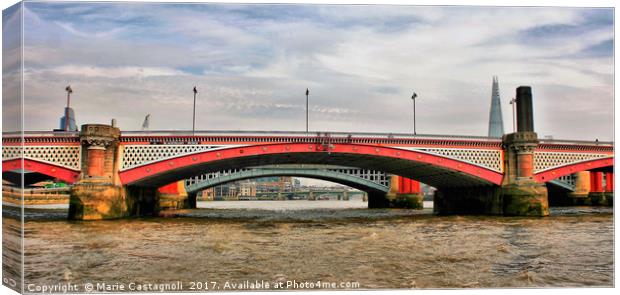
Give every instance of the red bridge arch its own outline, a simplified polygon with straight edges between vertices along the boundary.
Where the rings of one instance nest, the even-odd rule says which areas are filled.
[[[74,170],[56,165],[44,162],[26,158],[23,158],[23,168],[22,165],[22,159],[15,159],[7,160],[2,162],[2,171],[3,173],[7,172],[18,171],[22,169],[26,171],[34,172],[46,175],[63,181],[71,184],[77,181],[81,172]]]
[[[504,174],[492,170],[462,161],[428,153],[400,149],[375,145],[351,144],[331,144],[284,143],[239,147],[209,151],[171,158],[125,170],[120,172],[120,179],[123,184],[141,186],[160,186],[202,173],[213,172],[226,169],[265,165],[299,163],[304,164],[321,164],[347,166],[378,170],[415,179],[436,187],[461,186],[500,185]]]
[[[590,160],[566,165],[543,171],[535,174],[534,177],[535,180],[542,183],[550,181],[560,177],[572,174],[578,172],[582,171],[586,171],[605,168],[609,168],[614,166],[614,157],[605,157],[605,158]]]

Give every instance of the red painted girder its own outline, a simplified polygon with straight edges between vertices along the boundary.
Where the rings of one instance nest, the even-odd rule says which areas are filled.
[[[34,160],[30,159],[24,159],[24,166],[22,169],[21,163],[21,159],[11,159],[13,160],[2,161],[2,172],[16,171],[21,169],[29,171],[36,172],[56,178],[61,180],[67,183],[75,183],[78,179],[80,172],[75,170],[55,165]]]
[[[300,153],[322,153],[326,152],[322,144],[293,143],[282,143],[284,144],[261,145],[231,148],[213,151],[208,151],[164,160],[137,167],[120,172],[120,179],[123,184],[130,184],[145,178],[177,169],[214,161],[238,158],[249,156],[275,154]],[[332,148],[328,151],[333,154],[344,154],[373,155],[378,157],[397,158],[441,167],[460,172],[483,179],[498,185],[502,182],[503,174],[492,170],[457,160],[421,152],[369,145],[351,144],[332,144]]]
[[[570,164],[547,170],[534,174],[534,179],[539,182],[547,182],[560,177],[572,174],[578,172],[591,170],[599,168],[614,166],[614,157],[606,157],[608,158],[597,159],[581,162],[574,164]]]

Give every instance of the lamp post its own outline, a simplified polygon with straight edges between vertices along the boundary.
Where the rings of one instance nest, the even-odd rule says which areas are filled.
[[[196,134],[195,133],[195,117],[196,101],[196,97],[198,92],[196,86],[194,86],[193,91],[194,94],[193,99],[194,97],[193,104],[193,118],[192,135]]]
[[[417,96],[416,92],[413,92],[411,99],[412,99],[413,103],[413,134],[416,135],[416,110],[415,103]]]
[[[70,131],[69,121],[70,107],[70,96],[73,91],[70,85],[67,85],[65,89],[67,93],[67,104],[65,112],[65,131]]]
[[[309,90],[307,87],[306,92],[306,123],[306,133],[310,132],[309,131],[308,124],[308,117],[309,119],[308,112],[309,103],[308,100],[309,94]]]
[[[513,98],[510,100],[510,104],[512,105],[513,128],[513,132],[516,132],[515,126],[516,124],[516,119],[515,110],[516,100],[517,99]]]

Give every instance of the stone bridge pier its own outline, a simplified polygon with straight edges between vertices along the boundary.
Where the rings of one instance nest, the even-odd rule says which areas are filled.
[[[485,214],[523,216],[545,216],[549,214],[546,184],[534,181],[534,150],[538,143],[537,135],[534,131],[533,110],[531,87],[522,86],[516,89],[517,117],[517,132],[504,135],[502,139],[504,148],[504,177],[500,186],[477,187],[471,188],[438,188],[434,198],[434,211],[439,214]]]
[[[171,183],[158,189],[159,199],[159,205],[160,209],[192,209],[196,208],[197,194],[195,193],[188,193],[185,188],[185,180],[175,182]]]
[[[81,171],[79,180],[73,185],[70,195],[68,219],[89,220],[111,219],[123,217],[151,215],[159,212],[159,193],[156,188],[126,187],[121,184],[118,174],[122,151],[119,143],[120,131],[112,120],[112,125],[94,124],[83,125],[80,134],[80,143],[82,147]]]

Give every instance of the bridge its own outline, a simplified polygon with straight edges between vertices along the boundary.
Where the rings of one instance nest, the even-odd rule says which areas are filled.
[[[83,125],[80,132],[26,132],[22,135],[18,133],[3,133],[3,179],[13,179],[22,174],[45,175],[72,184],[69,218],[78,219],[102,219],[154,214],[159,210],[158,200],[163,188],[178,187],[177,183],[203,175],[236,170],[238,174],[219,181],[195,182],[187,187],[187,199],[197,191],[218,183],[267,175],[290,175],[326,179],[368,191],[369,207],[421,207],[420,181],[438,189],[434,199],[434,210],[439,214],[449,214],[548,215],[548,184],[573,175],[575,184],[571,197],[597,203],[610,203],[613,197],[613,143],[593,141],[570,141],[539,139],[533,128],[531,88],[520,86],[517,90],[517,132],[498,138],[443,135],[421,135],[385,133],[197,131],[122,131],[114,125],[92,124]],[[352,167],[363,170],[380,172],[390,176],[384,186],[370,180],[337,171],[339,167]],[[289,164],[302,165],[322,165],[333,169],[291,169],[263,168],[259,174],[255,168]],[[183,204],[189,207],[196,203],[189,200]],[[41,179],[33,176],[23,180]]]
[[[389,176],[385,173],[380,171],[366,170],[353,167],[343,167],[324,165],[300,165],[290,164],[288,165],[279,165],[252,167],[240,169],[233,169],[200,175],[185,180],[185,191],[191,194],[196,193],[205,189],[228,183],[246,179],[277,176],[288,176],[303,177],[324,180],[338,183],[364,191],[375,191],[379,193],[387,193],[389,190]]]

